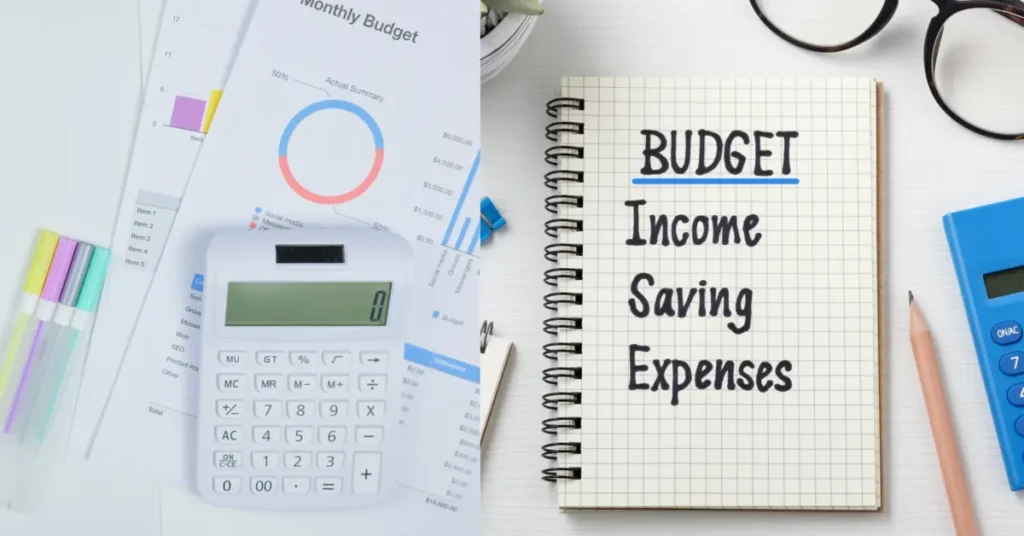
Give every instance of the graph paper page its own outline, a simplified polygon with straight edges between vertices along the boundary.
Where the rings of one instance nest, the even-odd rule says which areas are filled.
[[[581,392],[582,404],[560,406],[558,417],[579,417],[578,426],[563,420],[557,441],[580,446],[580,454],[560,454],[554,466],[579,469],[579,478],[559,480],[559,506],[566,508],[879,509],[881,505],[880,397],[879,392],[877,84],[873,80],[848,78],[776,79],[565,78],[560,96],[583,99],[582,105],[560,109],[558,121],[582,124],[582,133],[559,133],[558,145],[582,148],[582,158],[559,157],[558,169],[583,171],[583,182],[560,182],[560,195],[580,196],[582,206],[559,205],[557,218],[581,222],[582,229],[558,230],[556,242],[582,244],[582,256],[562,255],[559,266],[583,269],[581,280],[560,279],[559,292],[581,295],[581,304],[558,304],[557,317],[582,319],[581,329],[560,329],[559,341],[583,343],[580,355],[564,355],[558,366],[580,369],[581,379],[558,379],[558,391]]]

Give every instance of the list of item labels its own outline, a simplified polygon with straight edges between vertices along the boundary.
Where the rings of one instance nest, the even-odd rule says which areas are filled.
[[[132,227],[125,249],[124,265],[152,273],[154,272],[165,242],[168,236],[180,202],[179,198],[152,192],[140,191],[137,197]]]

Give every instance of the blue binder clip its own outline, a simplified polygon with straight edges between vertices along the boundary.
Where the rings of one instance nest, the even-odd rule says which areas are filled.
[[[506,225],[506,221],[488,197],[481,198],[481,242],[487,241],[491,236],[493,232],[498,230]]]

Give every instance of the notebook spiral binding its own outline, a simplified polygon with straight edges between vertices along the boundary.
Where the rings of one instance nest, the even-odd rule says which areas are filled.
[[[547,114],[557,120],[547,125],[545,137],[556,144],[545,151],[545,162],[557,168],[561,158],[583,159],[584,147],[558,144],[560,133],[584,134],[584,123],[558,120],[562,109],[584,110],[585,100],[573,98],[557,98],[547,102]],[[545,223],[545,234],[558,240],[560,230],[583,231],[583,219],[566,218],[566,208],[582,208],[585,204],[582,196],[556,194],[545,198],[545,209],[554,216]],[[582,318],[558,316],[559,304],[581,305],[584,301],[581,293],[555,291],[544,296],[544,307],[555,313],[544,321],[544,333],[557,336],[561,332],[582,329]],[[571,256],[580,257],[583,253],[583,244],[556,242],[545,247],[544,256],[549,262],[558,265],[560,260]],[[556,412],[560,406],[581,404],[582,392],[558,390],[542,396],[542,407]],[[553,342],[543,346],[543,357],[556,362],[568,356],[582,354],[583,344],[575,342]],[[558,190],[563,182],[583,183],[584,179],[583,171],[555,169],[545,174],[544,183],[549,189]],[[543,370],[543,381],[557,387],[561,379],[580,380],[583,373],[581,367],[565,367],[557,365]],[[557,290],[560,280],[583,280],[583,269],[558,266],[544,272],[544,282]],[[542,432],[556,437],[561,429],[581,429],[582,423],[580,417],[554,417],[542,421]],[[553,442],[542,446],[542,457],[557,462],[560,454],[581,454],[581,444],[576,442]],[[561,480],[580,480],[581,467],[552,467],[542,470],[542,479],[549,482]]]

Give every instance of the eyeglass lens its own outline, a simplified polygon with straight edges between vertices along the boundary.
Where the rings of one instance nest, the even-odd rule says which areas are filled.
[[[935,86],[943,102],[957,115],[969,123],[984,130],[1000,134],[1016,134],[1024,132],[1024,17],[983,8],[974,8],[958,12],[944,22],[934,45],[933,60]]]
[[[762,13],[778,30],[792,38],[805,44],[822,47],[831,47],[849,43],[867,31],[882,11],[886,0],[757,0],[757,4]]]

